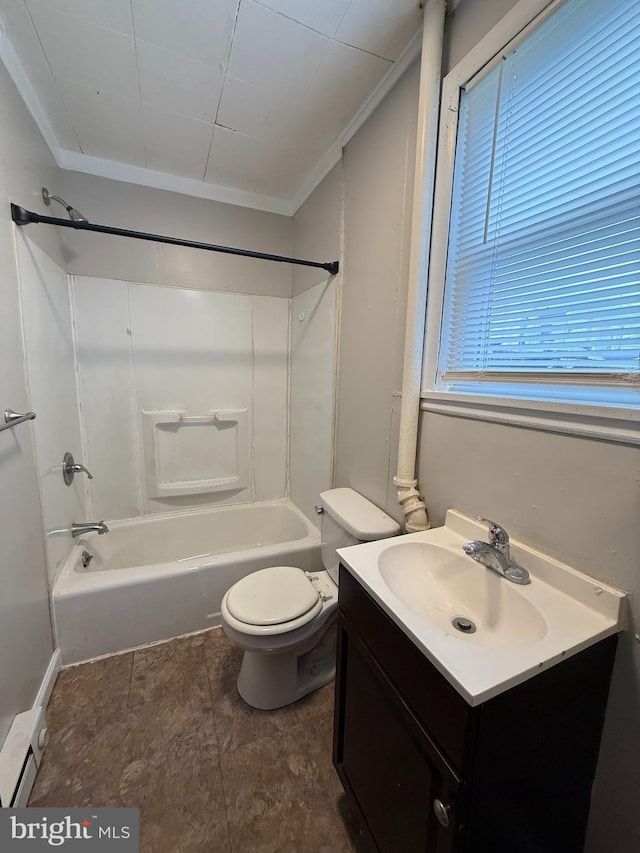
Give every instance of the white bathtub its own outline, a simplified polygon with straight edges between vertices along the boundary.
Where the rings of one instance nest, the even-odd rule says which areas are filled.
[[[65,663],[72,663],[183,634],[219,625],[221,601],[227,589],[241,578],[258,569],[276,565],[294,565],[311,572],[321,568],[319,531],[289,500],[282,500],[108,522],[109,534],[99,536],[95,532],[79,538],[53,587],[53,615],[57,641]],[[82,553],[87,550],[93,557],[87,568],[82,566]]]

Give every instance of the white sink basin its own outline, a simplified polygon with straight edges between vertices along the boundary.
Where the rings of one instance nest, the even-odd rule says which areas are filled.
[[[471,705],[480,704],[565,658],[623,629],[625,592],[601,582],[512,539],[512,557],[530,572],[531,584],[517,585],[473,560],[462,551],[462,544],[473,539],[487,540],[487,526],[454,510],[448,510],[445,527],[339,549],[340,560],[385,611]],[[453,624],[457,616],[465,620],[457,627]]]
[[[548,627],[543,615],[525,596],[519,595],[515,585],[474,561],[460,550],[460,554],[453,553],[450,549],[424,541],[400,541],[387,546],[379,555],[378,564],[380,575],[392,593],[414,611],[442,630],[470,642],[488,646],[512,648],[537,642],[545,636]],[[471,633],[455,627],[454,620],[460,617],[472,623],[475,630]]]

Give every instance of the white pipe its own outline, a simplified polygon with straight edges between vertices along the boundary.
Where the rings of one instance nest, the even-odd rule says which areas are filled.
[[[441,87],[441,72],[446,0],[427,0],[424,12],[418,113],[418,126],[410,253],[401,409],[397,472],[394,481],[398,491],[398,500],[404,511],[406,532],[413,532],[428,529],[430,525],[425,505],[417,487],[416,462],[422,366],[425,326],[428,260],[430,247],[438,124]]]

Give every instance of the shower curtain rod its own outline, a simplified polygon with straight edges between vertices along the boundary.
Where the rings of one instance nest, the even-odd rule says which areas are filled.
[[[35,223],[41,223],[87,231],[109,234],[162,243],[254,258],[324,269],[332,275],[336,275],[339,270],[339,261],[334,261],[325,263],[310,261],[284,256],[224,246],[193,241],[95,224],[83,221],[77,221],[41,215],[11,203],[11,219],[19,226]]]

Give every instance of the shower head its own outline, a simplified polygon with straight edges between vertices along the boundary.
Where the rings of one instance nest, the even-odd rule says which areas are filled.
[[[70,219],[75,222],[88,222],[89,220],[85,217],[75,208],[70,205],[60,197],[55,195],[50,194],[47,188],[43,186],[42,191],[42,198],[45,205],[49,206],[53,199],[65,207]]]

